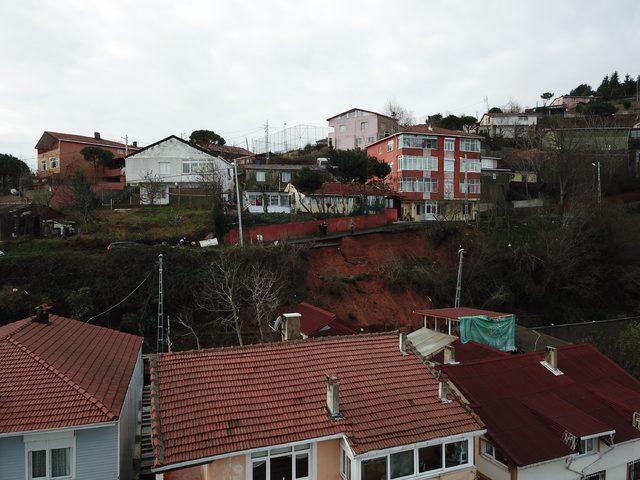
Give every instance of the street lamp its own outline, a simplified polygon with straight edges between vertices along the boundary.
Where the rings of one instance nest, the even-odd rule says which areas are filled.
[[[601,179],[601,162],[599,161],[598,160],[597,164],[592,162],[592,166],[596,168],[597,170],[597,201],[599,206],[601,206],[602,200]]]

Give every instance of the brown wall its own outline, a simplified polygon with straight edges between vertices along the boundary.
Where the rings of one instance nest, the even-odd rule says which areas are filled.
[[[231,457],[214,461],[207,466],[207,471],[206,480],[244,480],[246,477],[246,455],[239,455],[237,456]]]
[[[335,439],[316,443],[317,473],[317,480],[336,480],[340,479],[340,440]]]

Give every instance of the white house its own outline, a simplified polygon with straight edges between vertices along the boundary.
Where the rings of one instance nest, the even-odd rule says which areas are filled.
[[[477,129],[477,133],[487,135],[490,137],[498,137],[514,139],[529,135],[536,130],[538,119],[538,115],[534,113],[485,113],[480,120]]]
[[[479,473],[490,480],[579,480],[640,480],[640,382],[589,344],[563,346],[558,348],[547,347],[546,352],[536,352],[458,364],[442,365],[442,371],[455,386],[463,400],[467,402],[486,424],[486,435],[476,440],[476,462]]]
[[[133,480],[137,423],[143,387],[142,338],[137,336],[50,314],[44,306],[39,308],[36,316],[0,326],[0,480]]]
[[[168,204],[170,200],[170,188],[176,188],[197,189],[214,179],[220,182],[223,193],[228,194],[233,188],[233,165],[220,157],[212,155],[206,150],[190,143],[174,135],[172,135],[140,150],[126,157],[125,170],[126,185],[139,185],[141,189],[140,195],[141,203]],[[150,195],[145,184],[151,184],[158,185],[159,194]]]

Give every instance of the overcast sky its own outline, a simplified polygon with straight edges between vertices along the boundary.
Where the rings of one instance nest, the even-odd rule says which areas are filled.
[[[34,159],[34,145],[44,130],[91,135],[95,131],[114,141],[125,135],[146,145],[167,136],[204,128],[220,133],[232,144],[256,137],[268,118],[272,126],[303,124],[326,126],[326,118],[354,106],[381,111],[389,97],[412,111],[419,120],[430,113],[483,114],[485,95],[492,106],[505,104],[511,96],[524,105],[534,106],[543,90],[563,94],[584,81],[597,87],[603,75],[615,69],[636,75],[640,73],[640,2],[636,0],[470,1],[284,0],[220,1],[0,0],[0,152]]]

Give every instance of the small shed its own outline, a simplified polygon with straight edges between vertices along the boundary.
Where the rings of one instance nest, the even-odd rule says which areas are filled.
[[[48,206],[35,204],[15,203],[17,204],[0,204],[0,241],[4,241],[21,236],[42,236],[50,233],[46,225],[46,221],[62,217],[60,213]]]

